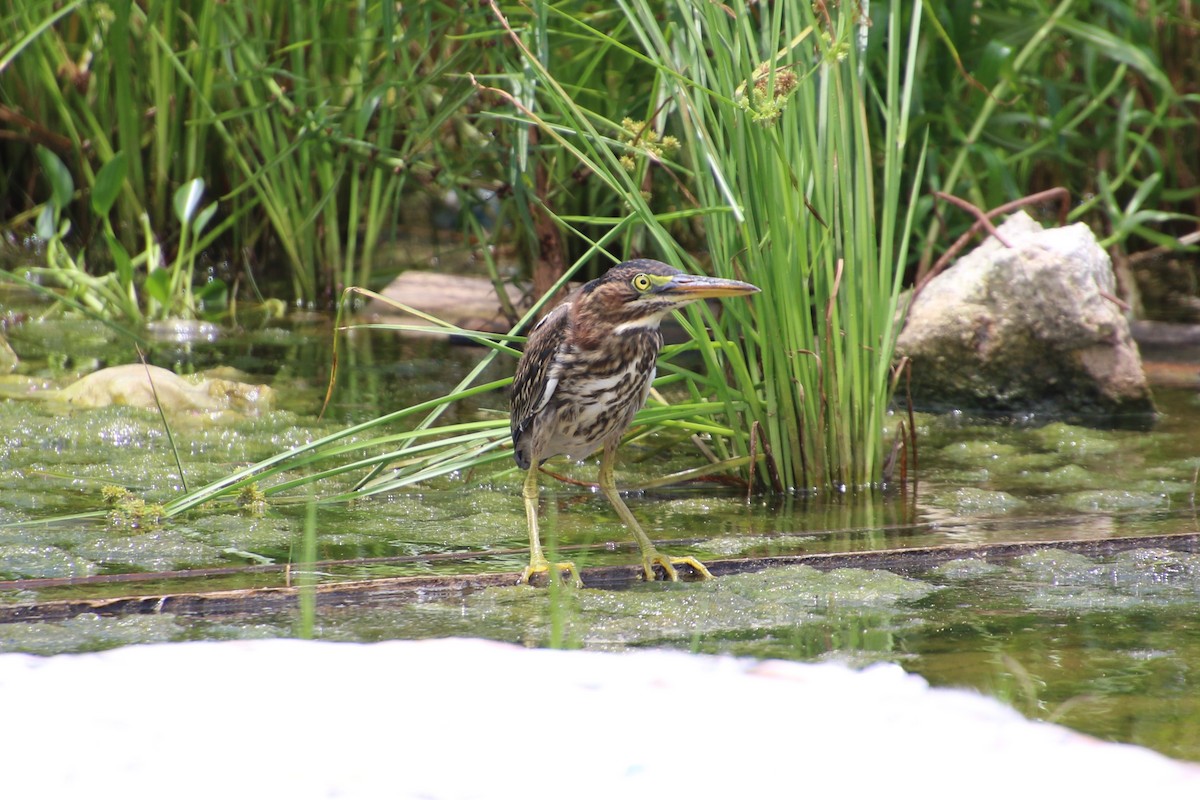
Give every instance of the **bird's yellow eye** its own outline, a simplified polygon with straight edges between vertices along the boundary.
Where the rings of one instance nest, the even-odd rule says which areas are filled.
[[[652,286],[652,282],[649,276],[644,273],[640,273],[635,275],[631,282],[634,289],[640,292],[644,292],[649,291]]]

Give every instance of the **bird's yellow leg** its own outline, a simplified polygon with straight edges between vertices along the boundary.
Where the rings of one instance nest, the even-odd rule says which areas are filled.
[[[641,550],[644,576],[647,581],[656,580],[655,565],[660,566],[669,581],[678,581],[679,577],[676,565],[686,565],[693,570],[698,579],[709,579],[713,577],[707,568],[697,559],[690,557],[670,557],[658,551],[620,496],[616,487],[613,466],[615,459],[616,444],[605,445],[602,455],[599,474],[599,484],[601,491],[616,511],[620,518],[631,531]]]
[[[533,575],[546,572],[550,579],[563,573],[568,572],[575,587],[580,588],[583,584],[574,562],[551,562],[547,560],[541,546],[538,525],[538,503],[539,495],[537,474],[539,467],[535,464],[528,469],[522,492],[526,511],[531,553],[529,566],[524,569],[518,581],[522,584],[528,584]]]

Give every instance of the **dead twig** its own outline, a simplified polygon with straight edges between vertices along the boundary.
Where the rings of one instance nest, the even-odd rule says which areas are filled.
[[[968,210],[977,215],[977,221],[953,243],[924,275],[918,275],[913,293],[915,297],[931,279],[944,270],[978,231],[985,228],[995,237],[995,229],[991,223],[991,219],[1002,214],[1009,213],[1023,207],[1036,204],[1057,198],[1059,202],[1059,225],[1065,224],[1069,208],[1070,194],[1065,188],[1057,187],[1029,195],[999,206],[986,212],[981,211],[969,202],[942,192],[935,192],[936,196]],[[1011,246],[1000,237],[996,236],[1007,247]]]

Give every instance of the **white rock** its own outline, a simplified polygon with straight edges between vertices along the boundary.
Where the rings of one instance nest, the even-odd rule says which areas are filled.
[[[1137,348],[1122,310],[1110,298],[1116,290],[1109,258],[1085,224],[1045,230],[1022,211],[1009,218],[998,230],[1011,249],[992,237],[928,283],[914,299],[897,343],[897,353],[913,360],[913,399],[921,407],[1013,412],[1037,412],[1127,415],[1153,413],[1154,407]]]
[[[967,691],[936,689],[892,664],[856,671],[839,665],[747,660],[658,651],[624,653],[530,650],[485,641],[448,639],[360,644],[279,640],[144,645],[85,655],[0,655],[0,779],[5,797],[18,798],[377,798],[626,798],[676,796],[701,798],[814,797],[1130,797],[1150,791],[1160,797],[1200,797],[1200,769],[1134,746],[1103,743],[1054,725],[1031,722],[999,703]]]

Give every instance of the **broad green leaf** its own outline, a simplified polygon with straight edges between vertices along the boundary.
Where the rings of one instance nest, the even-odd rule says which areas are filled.
[[[203,179],[196,178],[179,187],[174,194],[174,210],[179,221],[184,224],[190,223],[202,197],[205,185]]]
[[[145,288],[148,294],[163,307],[170,307],[170,293],[171,274],[167,269],[157,268],[149,273],[145,282]]]
[[[65,209],[70,202],[74,193],[74,183],[70,171],[61,159],[52,151],[40,145],[36,148],[37,155],[51,189],[51,201],[58,210]]]
[[[972,70],[972,76],[984,86],[994,86],[1003,77],[1008,78],[1012,77],[1011,63],[1014,49],[1008,43],[993,39],[987,43],[979,60],[978,66]]]
[[[127,251],[117,238],[106,231],[105,238],[115,269],[120,284],[123,288],[127,288],[132,284],[133,276],[133,270],[132,261]]]
[[[194,233],[198,234],[203,231],[217,210],[217,202],[215,201],[199,212],[194,223]]]
[[[91,207],[96,214],[103,216],[108,214],[120,192],[125,180],[127,165],[127,158],[125,152],[119,152],[100,169],[96,176],[91,193]]]

